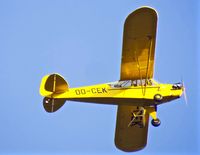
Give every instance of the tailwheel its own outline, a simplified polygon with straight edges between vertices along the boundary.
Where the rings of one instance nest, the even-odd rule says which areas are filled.
[[[152,119],[151,124],[155,127],[156,127],[160,126],[161,122],[157,117],[156,119]]]

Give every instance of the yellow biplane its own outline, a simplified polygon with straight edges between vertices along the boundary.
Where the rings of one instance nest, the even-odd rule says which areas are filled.
[[[152,118],[151,122],[153,126],[160,126],[160,121],[157,117],[157,106],[163,103],[165,103],[180,97],[185,89],[182,83],[168,84],[163,84],[159,83],[153,79],[154,67],[156,34],[157,22],[157,14],[154,9],[147,7],[143,7],[136,10],[129,15],[126,20],[124,26],[123,43],[121,65],[120,81],[76,88],[69,88],[68,84],[60,74],[53,74],[43,77],[40,87],[40,94],[44,96],[43,105],[47,112],[55,112],[64,104],[66,100],[74,101],[116,105],[118,106],[116,127],[115,136],[115,146],[121,150],[128,152],[140,150],[146,146],[149,120],[149,114]]]

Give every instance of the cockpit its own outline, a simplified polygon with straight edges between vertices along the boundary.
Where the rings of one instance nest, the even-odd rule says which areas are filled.
[[[152,79],[144,79],[140,80],[131,80],[119,81],[113,82],[109,84],[112,88],[121,88],[133,86],[137,87],[138,86],[153,86],[158,85],[158,82]]]

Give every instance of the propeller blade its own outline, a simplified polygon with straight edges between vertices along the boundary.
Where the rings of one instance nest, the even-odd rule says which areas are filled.
[[[184,81],[182,81],[183,87],[183,94],[184,100],[186,105],[188,105],[188,100],[186,92],[186,90],[185,86]]]

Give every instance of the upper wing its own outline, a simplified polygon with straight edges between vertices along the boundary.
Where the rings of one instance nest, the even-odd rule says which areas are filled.
[[[115,143],[116,147],[126,152],[130,152],[139,150],[145,147],[147,142],[148,126],[149,114],[147,113],[145,113],[143,118],[144,120],[142,125],[140,119],[141,118],[136,118],[135,122],[131,121],[132,112],[137,111],[137,107],[133,106],[129,106],[121,105],[123,106],[118,106],[117,119],[115,135]]]
[[[152,78],[153,76],[154,59],[155,47],[156,35],[157,19],[157,15],[156,11],[150,8],[144,7],[135,11],[128,16],[126,20],[124,25],[123,44],[122,52],[121,71],[120,80],[130,80],[143,79]]]

